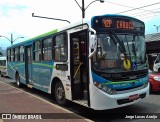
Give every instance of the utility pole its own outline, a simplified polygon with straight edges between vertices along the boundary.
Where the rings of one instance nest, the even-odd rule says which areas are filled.
[[[157,32],[157,34],[160,26],[159,24],[159,26],[154,25],[156,28]]]
[[[80,6],[78,2],[76,1],[78,0],[75,0],[75,1],[79,7],[82,11],[82,18],[85,18],[85,10],[93,3],[97,1],[98,1],[102,3],[105,1],[103,0],[96,0],[92,1],[85,9],[84,0],[82,0],[82,6]]]
[[[13,42],[20,38],[25,38],[23,37],[19,37],[13,40],[13,34],[11,34],[11,39],[7,38],[6,36],[0,35],[0,37],[4,37],[5,38],[12,43],[10,44],[13,45]]]
[[[13,44],[13,34],[11,34],[11,40],[10,41],[12,46]]]

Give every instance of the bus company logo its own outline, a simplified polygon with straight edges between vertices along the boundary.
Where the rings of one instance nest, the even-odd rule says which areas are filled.
[[[42,119],[42,116],[38,114],[2,114],[1,118],[3,119],[1,120],[7,120],[5,119],[9,120],[13,119],[18,120],[30,119],[34,119],[34,120],[38,119]]]
[[[11,114],[2,114],[2,120],[5,119],[11,119]]]

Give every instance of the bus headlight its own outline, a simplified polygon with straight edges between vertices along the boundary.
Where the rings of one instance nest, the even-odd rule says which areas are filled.
[[[101,84],[102,83],[99,83],[95,81],[94,80],[94,85],[99,89],[111,95],[116,94],[116,91],[113,89]]]

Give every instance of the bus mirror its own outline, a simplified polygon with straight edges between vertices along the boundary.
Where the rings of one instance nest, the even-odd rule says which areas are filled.
[[[90,35],[89,45],[92,50],[93,48],[93,52],[91,49],[92,52],[89,54],[89,58],[90,58],[95,54],[97,46],[97,37],[94,33],[94,35]]]
[[[111,46],[110,37],[107,37],[108,45]]]
[[[91,49],[95,49],[97,44],[97,36],[95,35],[91,35],[90,38],[90,47]]]

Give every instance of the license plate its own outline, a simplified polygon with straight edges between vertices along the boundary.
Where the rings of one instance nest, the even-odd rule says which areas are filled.
[[[129,100],[135,100],[139,98],[138,94],[133,95],[129,96]]]

